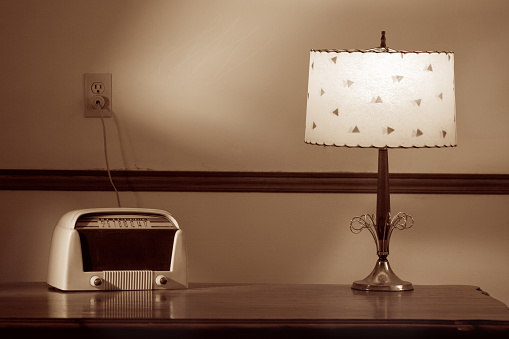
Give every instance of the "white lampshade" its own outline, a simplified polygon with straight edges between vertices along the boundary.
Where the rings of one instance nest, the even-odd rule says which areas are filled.
[[[386,49],[373,49],[371,50],[311,50],[310,60],[305,138],[306,143],[325,145],[356,147],[439,147],[456,146],[455,90],[454,81],[454,52],[434,52],[398,51]]]

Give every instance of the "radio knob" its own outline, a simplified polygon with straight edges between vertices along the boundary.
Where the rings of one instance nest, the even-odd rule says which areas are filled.
[[[90,280],[90,284],[94,287],[99,287],[102,283],[102,279],[100,277],[96,276],[92,276]]]
[[[156,277],[156,285],[160,286],[164,286],[168,281],[166,277],[162,275],[160,275]]]

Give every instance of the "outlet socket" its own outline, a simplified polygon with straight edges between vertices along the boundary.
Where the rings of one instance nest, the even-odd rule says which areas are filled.
[[[105,101],[104,97],[100,96],[101,95],[96,95],[91,99],[91,103],[92,107],[96,110],[98,109],[102,109],[105,105],[106,102]]]
[[[104,92],[105,88],[105,87],[104,83],[100,82],[93,82],[91,88],[92,92],[96,94],[102,94]]]
[[[109,119],[112,115],[112,77],[111,73],[86,73],[84,77],[85,79],[85,105],[84,118],[100,118],[102,111],[102,116]]]

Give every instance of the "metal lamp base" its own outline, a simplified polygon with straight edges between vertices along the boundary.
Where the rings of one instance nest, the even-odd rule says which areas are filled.
[[[383,260],[379,259],[376,264],[375,267],[369,276],[362,280],[353,282],[351,287],[352,289],[368,291],[406,291],[414,289],[412,283],[399,279],[390,267],[388,260]]]

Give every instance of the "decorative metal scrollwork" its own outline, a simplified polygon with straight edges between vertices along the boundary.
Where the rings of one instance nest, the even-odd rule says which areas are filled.
[[[378,255],[388,256],[389,252],[389,241],[393,230],[395,229],[402,230],[410,228],[414,225],[414,219],[408,214],[401,212],[392,217],[389,211],[386,220],[385,227],[377,227],[374,214],[367,214],[353,218],[350,223],[350,229],[352,233],[356,234],[360,233],[363,229],[367,229],[371,234],[376,244]]]
[[[401,212],[398,212],[392,219],[390,224],[392,229],[393,228],[397,228],[398,230],[402,230],[410,228],[414,225],[414,219],[409,215],[405,213]]]

